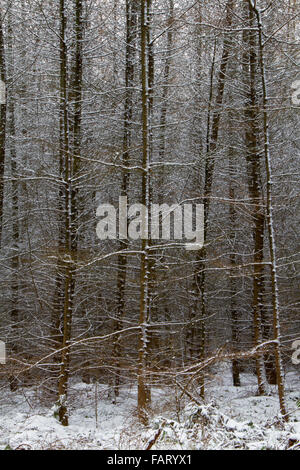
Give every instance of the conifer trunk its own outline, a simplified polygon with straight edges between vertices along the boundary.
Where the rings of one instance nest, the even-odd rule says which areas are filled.
[[[151,400],[151,394],[147,371],[149,351],[149,273],[150,268],[148,240],[142,239],[141,261],[140,274],[140,316],[139,323],[140,327],[139,346],[138,383],[138,412],[140,421],[146,425],[148,422],[148,412]],[[142,165],[143,169],[142,184],[142,203],[147,209],[149,214],[150,202],[150,166],[149,143],[149,88],[147,38],[148,36],[147,11],[147,0],[141,0],[141,70],[142,92]]]
[[[269,126],[268,97],[268,90],[265,63],[263,39],[263,29],[261,12],[256,7],[251,0],[248,0],[251,8],[256,15],[258,30],[259,63],[262,87],[263,103],[263,132],[264,154],[267,184],[267,217],[268,235],[270,255],[271,276],[272,298],[273,320],[273,329],[275,345],[275,356],[278,392],[281,414],[286,421],[288,421],[287,409],[285,401],[284,378],[284,373],[282,360],[279,300],[277,273],[276,244],[275,240],[272,191],[273,184],[270,148]]]

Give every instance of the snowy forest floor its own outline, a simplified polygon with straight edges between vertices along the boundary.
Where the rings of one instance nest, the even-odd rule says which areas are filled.
[[[152,395],[152,408],[153,412],[147,429],[138,424],[136,405],[136,388],[123,388],[116,404],[112,404],[107,395],[107,386],[99,384],[97,388],[97,407],[96,402],[96,385],[73,382],[70,387],[69,402],[70,426],[62,427],[54,416],[54,412],[42,404],[38,389],[34,388],[12,393],[8,390],[2,390],[0,422],[0,449],[76,449],[133,450],[145,449],[148,443],[157,433],[158,428],[162,428],[161,435],[152,449],[160,450],[235,449],[265,450],[300,449],[300,371],[289,372],[286,376],[286,392],[288,409],[290,414],[290,423],[282,423],[279,418],[279,408],[276,387],[271,386],[269,395],[262,397],[256,396],[255,376],[248,374],[241,374],[241,388],[231,386],[230,369],[224,369],[209,385],[205,404],[200,407],[186,398],[177,399],[174,388],[154,389]]]

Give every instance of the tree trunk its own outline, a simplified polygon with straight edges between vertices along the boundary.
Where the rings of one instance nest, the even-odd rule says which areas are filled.
[[[204,206],[204,246],[197,255],[197,259],[196,268],[194,276],[194,304],[192,316],[191,333],[192,355],[197,351],[197,360],[203,360],[205,355],[206,327],[205,321],[206,315],[205,276],[206,244],[207,240],[210,200],[211,195],[215,161],[214,156],[217,147],[224,94],[227,68],[231,44],[231,39],[229,33],[225,33],[221,63],[217,83],[217,92],[215,106],[215,110],[212,117],[211,132],[210,131],[210,108],[211,104],[209,104],[208,117],[207,142],[205,169],[205,177],[203,194]],[[226,16],[225,25],[228,29],[232,23],[232,12],[234,5],[234,0],[228,0],[226,8]],[[201,375],[199,379],[201,397],[204,398],[205,394],[204,377]],[[212,101],[212,93],[210,93],[210,98]],[[198,319],[199,313],[200,309],[200,318]],[[212,75],[211,80],[214,80]]]
[[[234,161],[235,155],[234,147],[229,147],[229,176],[230,180],[229,185],[229,193],[230,205],[229,209],[230,225],[230,248],[231,252],[230,257],[230,265],[233,269],[237,264],[235,243],[236,235],[236,228],[237,226],[236,221],[235,198],[235,187],[232,176],[235,172],[235,165]],[[233,274],[230,279],[231,301],[230,309],[231,311],[231,338],[233,351],[236,352],[239,350],[239,321],[238,308],[236,298],[238,292],[237,279]],[[241,386],[240,377],[240,361],[236,359],[232,359],[232,373],[233,385],[237,387]],[[228,118],[232,122],[233,115]],[[231,138],[233,138],[232,134]]]
[[[6,93],[4,88],[6,81],[5,56],[4,42],[3,33],[3,28],[2,17],[0,20],[0,68],[1,90],[0,115],[0,244],[1,242],[2,233],[3,213],[3,207],[4,185],[4,178],[5,156],[6,132]]]
[[[12,249],[13,253],[12,258],[12,279],[11,283],[12,297],[11,318],[13,323],[12,327],[15,337],[13,341],[12,350],[16,356],[20,350],[20,344],[21,337],[20,326],[19,295],[19,216],[18,212],[19,200],[18,194],[19,184],[17,180],[17,160],[15,140],[16,139],[15,118],[15,108],[14,85],[13,81],[14,67],[13,40],[11,8],[9,6],[8,15],[7,38],[7,57],[8,55],[7,71],[9,87],[9,94],[7,102],[7,125],[9,136],[9,150],[11,170],[12,184]],[[17,379],[12,375],[10,378],[10,388],[13,392],[17,389],[18,385]]]
[[[58,416],[62,425],[67,426],[68,422],[67,397],[69,373],[69,347],[71,336],[71,327],[73,308],[73,301],[74,263],[72,248],[72,221],[73,217],[72,210],[72,160],[69,145],[69,128],[68,105],[68,88],[67,65],[66,26],[67,21],[65,7],[65,0],[60,0],[60,100],[60,147],[63,153],[64,171],[64,241],[64,256],[62,265],[64,277],[64,300],[62,324],[62,345],[60,372],[58,387]]]
[[[140,327],[139,348],[138,383],[138,412],[140,421],[146,425],[148,422],[148,412],[151,400],[151,395],[147,372],[149,351],[149,272],[150,268],[149,263],[149,251],[148,240],[142,238],[141,264],[140,271],[140,318],[139,323]],[[148,66],[147,61],[148,57],[147,44],[148,31],[147,16],[147,0],[141,0],[141,69],[142,91],[142,164],[143,169],[142,184],[142,203],[149,212],[150,204],[150,171],[149,138],[149,94],[148,96],[149,85]]]
[[[125,81],[126,91],[124,115],[123,146],[122,164],[125,169],[123,169],[122,179],[121,196],[128,198],[129,182],[129,170],[125,170],[129,163],[132,134],[133,102],[134,74],[135,70],[134,59],[136,55],[135,50],[137,19],[137,10],[138,8],[136,0],[126,0],[126,52]],[[125,292],[126,282],[127,260],[126,255],[119,254],[118,259],[117,298],[117,306],[116,319],[114,323],[114,331],[117,332],[122,329],[122,319],[124,315],[125,307]],[[117,371],[114,378],[113,391],[114,395],[113,402],[119,396],[120,378],[119,371],[121,366],[120,362],[121,358],[121,337],[117,334],[114,341],[113,348],[113,355],[114,365]],[[125,250],[128,246],[128,241],[125,239],[120,242],[120,251]]]
[[[252,210],[254,222],[253,232],[254,246],[254,252],[253,261],[254,265],[253,280],[253,299],[252,303],[253,307],[254,343],[257,347],[262,341],[262,323],[261,314],[263,279],[264,241],[264,227],[265,219],[260,182],[261,177],[260,172],[260,156],[258,144],[258,134],[259,136],[258,124],[257,77],[257,58],[255,50],[255,32],[251,31],[244,33],[245,47],[250,50],[244,56],[244,76],[248,79],[247,84],[249,91],[245,108],[245,116],[246,126],[245,138],[247,150],[248,178],[248,183]],[[256,373],[258,381],[258,391],[260,395],[264,395],[266,391],[264,363],[262,353],[256,357]],[[254,27],[253,14],[252,10],[248,8],[249,27]]]
[[[268,102],[268,91],[265,67],[264,49],[263,40],[263,29],[261,13],[254,5],[251,0],[248,0],[250,7],[256,15],[258,30],[259,61],[262,87],[263,101],[263,131],[264,153],[267,181],[267,218],[270,257],[272,294],[273,324],[275,347],[275,354],[277,381],[280,409],[282,417],[288,422],[287,410],[285,401],[284,378],[284,374],[282,361],[281,344],[280,317],[277,272],[276,247],[274,227],[272,191],[272,171],[270,151],[269,123]]]

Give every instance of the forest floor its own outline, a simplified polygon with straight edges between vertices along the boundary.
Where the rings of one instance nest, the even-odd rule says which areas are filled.
[[[145,449],[161,427],[162,431],[153,449],[159,450],[168,449],[188,450],[207,449],[226,449],[275,450],[300,448],[300,369],[286,374],[286,391],[288,410],[290,414],[290,423],[283,423],[279,418],[279,408],[276,387],[271,386],[268,396],[261,397],[256,395],[255,375],[241,374],[241,387],[232,387],[231,382],[230,371],[225,369],[213,378],[208,388],[206,402],[199,407],[193,402],[174,393],[174,389],[153,389],[152,415],[147,429],[138,424],[136,405],[136,388],[123,388],[116,405],[107,398],[107,386],[74,382],[70,386],[69,403],[70,423],[68,427],[62,427],[54,416],[54,409],[47,408],[41,398],[39,389],[34,388],[12,393],[7,389],[2,389],[0,404],[0,449],[81,449],[126,450]]]

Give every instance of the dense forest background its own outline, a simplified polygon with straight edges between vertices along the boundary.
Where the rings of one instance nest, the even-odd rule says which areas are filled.
[[[233,385],[240,386],[240,373],[246,370],[256,374],[259,394],[266,393],[267,383],[278,385],[281,411],[285,416],[284,373],[291,366],[292,343],[299,338],[300,325],[299,270],[300,253],[299,236],[299,94],[299,2],[295,0],[208,0],[204,2],[188,0],[1,0],[0,43],[0,77],[6,86],[6,100],[0,106],[0,231],[1,235],[0,270],[0,339],[6,343],[7,362],[0,366],[1,387],[9,386],[12,392],[35,384],[51,407],[55,402],[61,424],[68,425],[68,388],[72,376],[87,382],[96,380],[108,384],[112,402],[117,400],[122,385],[137,383],[139,419],[147,424],[152,385],[171,385],[198,400],[205,398],[205,388],[222,360],[231,361]],[[98,240],[96,210],[100,203],[118,206],[120,196],[127,197],[129,205],[204,203],[204,248],[189,252],[174,240]]]

